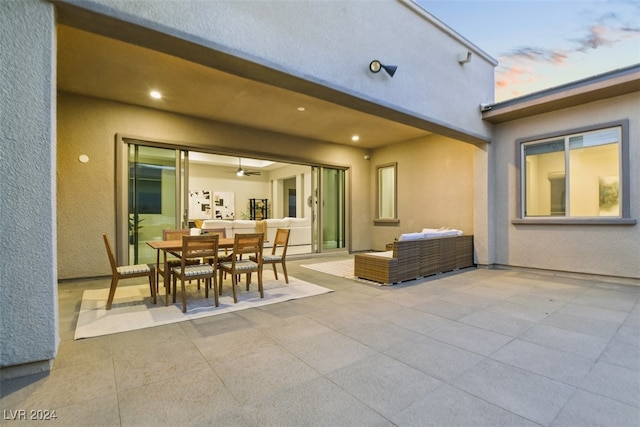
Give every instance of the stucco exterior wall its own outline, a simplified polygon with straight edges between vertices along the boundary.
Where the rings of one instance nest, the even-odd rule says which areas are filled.
[[[438,21],[410,0],[362,1],[294,1],[278,2],[277,7],[266,1],[224,1],[208,2],[185,0],[142,2],[114,0],[95,0],[91,2],[69,0],[62,2],[148,28],[259,64],[354,96],[361,100],[398,111],[431,123],[435,130],[453,129],[484,141],[490,139],[490,126],[482,121],[479,104],[494,101],[494,59],[450,30],[444,31],[433,23]],[[377,74],[370,73],[368,65],[374,59],[399,68],[392,79],[383,71]],[[148,47],[162,51],[164,45],[147,37],[143,40],[124,40],[135,44],[143,43]],[[462,66],[457,59],[469,51],[473,52],[471,62]],[[181,55],[181,49],[176,49],[172,54]],[[203,58],[185,58],[199,62]],[[118,37],[127,38],[123,30]],[[350,107],[361,108],[352,101]]]
[[[56,355],[58,338],[55,236],[56,232],[55,213],[56,206],[55,193],[55,35],[53,6],[37,1],[0,2],[0,101],[2,106],[0,116],[0,234],[3,240],[0,259],[0,367],[25,364],[26,373],[49,368],[49,360]]]
[[[367,150],[341,145],[324,143],[199,119],[61,92],[58,96],[58,248],[58,274],[61,279],[97,276],[111,274],[101,234],[107,232],[115,243],[116,208],[115,169],[115,134],[123,134],[205,150],[220,150],[233,153],[249,152],[256,154],[264,153],[265,158],[294,162],[299,160],[317,164],[347,167],[351,178],[349,192],[353,209],[349,230],[352,250],[370,249],[369,218],[369,162],[363,158]],[[86,165],[77,159],[82,154],[89,156],[90,160]]]
[[[397,239],[401,233],[417,232],[425,228],[438,228],[443,226],[460,229],[466,234],[474,234],[474,153],[478,148],[470,144],[438,136],[431,136],[408,142],[390,145],[373,151],[371,157],[371,222],[373,250],[385,250],[385,245]],[[397,162],[397,206],[399,225],[372,225],[376,214],[376,166]]]
[[[494,202],[496,238],[496,254],[495,263],[513,266],[634,278],[640,277],[640,225],[515,225],[510,222],[517,217],[517,200],[518,196],[516,158],[519,152],[516,139],[567,130],[625,119],[629,119],[629,144],[631,217],[637,220],[640,213],[640,178],[638,174],[640,170],[640,109],[640,92],[630,94],[498,125],[495,129],[495,140],[491,147],[495,150]]]

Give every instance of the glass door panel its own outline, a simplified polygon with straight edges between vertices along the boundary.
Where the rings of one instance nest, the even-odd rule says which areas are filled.
[[[312,230],[312,252],[317,253],[321,252],[321,219],[318,207],[319,203],[320,181],[320,176],[321,168],[313,166],[312,168],[311,179],[311,193],[308,204],[311,210]]]
[[[180,202],[179,193],[180,174],[176,175],[177,158],[180,152],[176,150],[146,146],[134,144],[128,144],[128,257],[130,264],[151,263],[156,262],[156,252],[145,243],[152,240],[162,240],[162,229],[176,229],[180,219],[177,214]]]
[[[345,247],[345,171],[340,169],[322,168],[321,202],[322,236],[322,251],[337,249],[341,249]]]

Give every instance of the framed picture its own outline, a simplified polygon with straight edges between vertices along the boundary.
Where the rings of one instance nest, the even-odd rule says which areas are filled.
[[[235,198],[233,192],[213,192],[214,204],[214,211],[215,219],[235,219]]]
[[[207,190],[202,190],[198,191],[189,191],[189,220],[200,219],[212,219],[212,207],[211,192]]]

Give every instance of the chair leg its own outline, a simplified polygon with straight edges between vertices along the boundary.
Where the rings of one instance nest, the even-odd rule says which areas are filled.
[[[173,298],[172,296],[173,303],[176,303],[176,298],[177,280],[177,276],[175,273],[173,276]]]
[[[153,298],[153,303],[156,304],[158,303],[158,285],[156,281],[156,271],[155,267],[151,267],[151,271],[149,274],[149,287],[151,287],[151,298]]]
[[[219,284],[218,295],[221,295],[222,293],[222,289],[223,275],[223,271],[221,270],[219,270]],[[226,278],[226,271],[225,273],[224,272]]]
[[[170,284],[171,279],[170,278],[168,284],[165,276],[163,279],[163,284],[165,288],[165,306],[168,306],[170,293],[171,283]]]
[[[219,301],[218,290],[217,285],[218,287],[216,276],[216,274],[214,273],[212,278],[213,286],[214,298],[215,302],[215,306],[218,307],[219,305]]]
[[[259,290],[261,298],[264,298],[263,282],[262,277],[262,269],[259,269],[257,275],[258,273],[258,282]]]
[[[237,303],[237,292],[236,288],[237,280],[237,276],[238,275],[234,274],[232,276],[232,287],[233,291],[234,303]]]
[[[183,278],[181,278],[181,282],[182,300],[182,307],[183,305],[182,312],[186,314],[187,308],[186,293],[186,289],[185,282]],[[175,290],[174,292],[174,300],[175,298]]]
[[[282,267],[285,278],[285,283],[288,284],[288,275],[285,262],[283,260],[282,265]],[[275,264],[274,265],[275,267]]]
[[[118,277],[114,275],[112,278],[111,284],[106,307],[106,310],[110,310],[112,306],[112,304],[117,286],[119,278]]]
[[[157,291],[155,279],[156,275],[154,271],[152,271],[149,276],[149,280],[151,292],[152,299],[154,304],[157,304]]]
[[[274,272],[275,280],[278,280],[277,270],[276,265],[276,263],[272,263],[273,270]]]

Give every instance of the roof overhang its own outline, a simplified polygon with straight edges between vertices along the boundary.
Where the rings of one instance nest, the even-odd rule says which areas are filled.
[[[615,97],[635,92],[640,91],[640,63],[633,66],[616,70],[578,81],[507,101],[486,106],[482,114],[483,120],[493,124],[497,124],[572,107],[596,101]]]

